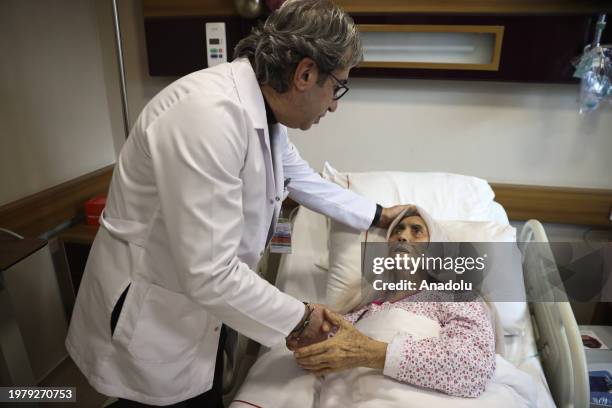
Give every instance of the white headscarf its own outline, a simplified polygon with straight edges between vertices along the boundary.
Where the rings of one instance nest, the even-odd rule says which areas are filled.
[[[421,207],[415,205],[414,208],[408,208],[401,212],[391,223],[387,231],[386,238],[388,241],[394,229],[401,220],[408,216],[420,216],[424,221],[428,229],[429,239],[430,242],[448,242],[448,237],[444,232],[440,224],[433,219],[430,214]]]

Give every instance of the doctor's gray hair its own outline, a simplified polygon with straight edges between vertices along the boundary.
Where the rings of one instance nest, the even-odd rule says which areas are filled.
[[[362,59],[361,43],[357,28],[352,18],[330,0],[288,0],[277,10],[268,17],[264,24],[254,28],[250,34],[239,42],[235,49],[234,58],[246,57],[250,60],[260,85],[268,85],[281,94],[287,91],[298,63],[307,56],[316,62],[320,71],[319,86],[323,83],[334,70],[355,67]]]

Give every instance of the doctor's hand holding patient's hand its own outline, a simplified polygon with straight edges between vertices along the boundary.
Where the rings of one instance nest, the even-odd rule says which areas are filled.
[[[416,211],[416,206],[412,205],[395,205],[395,206],[384,208],[382,210],[381,216],[378,223],[377,222],[376,227],[383,228],[388,228],[391,223],[396,217],[400,215],[400,213],[406,209],[411,209]]]
[[[297,348],[306,346],[315,343],[320,342],[328,338],[329,333],[333,326],[333,324],[326,320],[324,311],[328,310],[323,305],[317,304],[308,304],[303,318],[293,331],[286,339],[286,346],[292,351]]]
[[[300,366],[316,375],[322,375],[350,368],[363,367],[383,370],[385,361],[387,344],[368,337],[355,328],[352,324],[345,320],[342,316],[325,309],[325,317],[339,329],[335,336],[323,342],[300,348],[294,351],[294,356]]]

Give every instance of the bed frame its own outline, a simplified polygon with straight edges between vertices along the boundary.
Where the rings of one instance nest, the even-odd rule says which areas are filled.
[[[549,302],[530,302],[529,306],[539,355],[553,399],[559,408],[589,408],[589,382],[585,355],[578,326],[569,303],[565,301]],[[524,225],[519,235],[518,244],[522,254],[524,276],[527,293],[533,290],[554,292],[555,288],[542,288],[550,280],[541,278],[543,273],[559,276],[552,253],[549,246],[535,243],[548,243],[548,239],[542,224],[536,220],[529,220]],[[256,359],[259,351],[259,344],[239,334],[234,353],[234,360],[225,359],[224,398],[229,405]],[[280,255],[270,254],[267,249],[257,271],[270,282],[275,283],[278,270]],[[555,299],[566,299],[563,293],[553,293]]]
[[[588,408],[590,395],[588,373],[585,355],[578,326],[569,302],[565,301],[551,301],[549,302],[529,302],[530,313],[532,318],[535,337],[540,358],[553,399],[559,408]],[[549,294],[551,299],[567,299],[559,288],[545,287],[551,279],[541,279],[544,273],[560,282],[560,277],[549,245],[535,244],[533,243],[548,243],[548,239],[542,224],[536,220],[529,220],[524,225],[519,235],[518,244],[523,257],[523,269],[526,292],[535,291]]]

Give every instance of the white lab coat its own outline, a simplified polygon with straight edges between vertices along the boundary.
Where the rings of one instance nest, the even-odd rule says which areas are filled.
[[[281,125],[274,125],[269,136],[263,98],[253,70],[246,58],[184,76],[160,92],[143,110],[122,150],[115,168],[100,229],[94,242],[78,294],[66,343],[69,353],[91,384],[101,393],[157,405],[166,405],[189,398],[211,389],[221,322],[268,347],[283,340],[303,316],[303,304],[270,285],[253,271],[265,247],[270,224],[276,221],[283,198],[288,194],[302,205],[360,229],[368,229],[375,212],[375,203],[324,180],[303,161]],[[130,284],[113,336],[110,327],[111,311]],[[286,191],[283,184],[286,178],[291,178]]]

